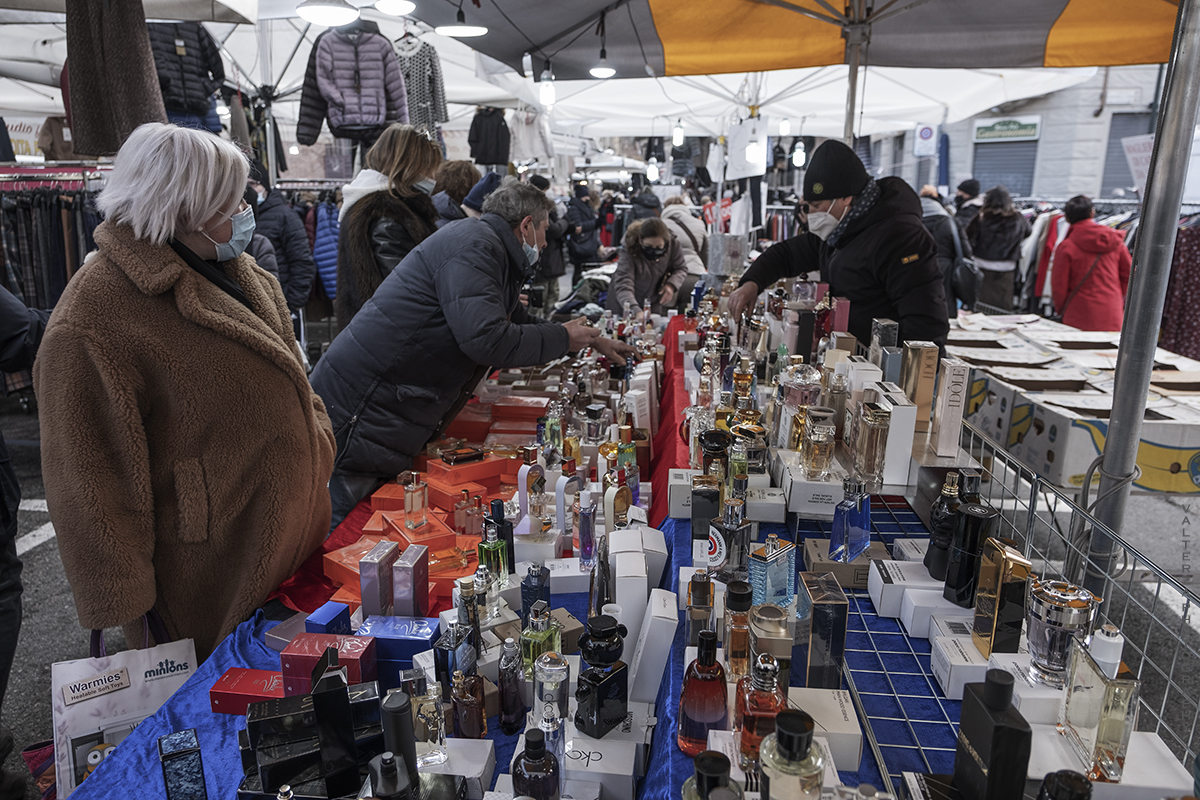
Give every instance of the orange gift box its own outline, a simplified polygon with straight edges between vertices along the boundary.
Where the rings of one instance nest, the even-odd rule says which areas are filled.
[[[486,487],[490,481],[496,481],[503,472],[507,459],[498,458],[493,456],[485,456],[483,459],[450,466],[440,459],[429,462],[429,476],[448,486],[460,486],[466,483],[476,483]]]
[[[323,572],[335,585],[351,585],[358,587],[360,581],[359,570],[359,562],[375,545],[385,537],[381,536],[364,535],[354,544],[326,553],[323,557]]]
[[[550,402],[549,397],[520,396],[513,395],[497,399],[493,404],[491,412],[493,420],[530,420],[535,422],[540,417],[546,416],[547,409]]]
[[[348,606],[352,614],[361,606],[361,588],[357,581],[353,583],[348,583],[340,587],[330,598],[331,602],[335,602],[344,604]]]
[[[466,567],[460,569],[430,575],[430,583],[436,586],[436,595],[440,597],[450,597],[455,583],[459,578],[473,575],[478,566],[477,549],[480,537],[458,536],[449,546],[455,546],[466,553],[468,558]]]
[[[448,512],[452,512],[455,504],[461,500],[461,494],[463,490],[467,490],[472,498],[476,495],[483,496],[487,494],[487,488],[481,484],[470,482],[458,484],[451,484],[438,477],[430,475],[424,479],[429,488],[429,505]]]
[[[403,549],[411,545],[418,544],[428,547],[431,552],[455,546],[455,531],[434,514],[428,514],[426,524],[417,529],[411,530],[406,527],[403,518],[397,520],[385,519],[388,529],[387,538],[400,543]]]
[[[490,435],[500,434],[515,435],[520,435],[530,437],[527,443],[531,443],[536,436],[537,430],[537,425],[536,421],[524,420],[498,420],[492,424],[490,431]]]
[[[493,420],[492,405],[480,403],[468,403],[448,426],[443,435],[448,438],[460,438],[468,442],[482,442],[486,437]],[[436,460],[430,459],[431,464]]]
[[[371,506],[374,511],[386,510],[404,512],[405,506],[404,487],[393,480],[386,483],[371,496]]]

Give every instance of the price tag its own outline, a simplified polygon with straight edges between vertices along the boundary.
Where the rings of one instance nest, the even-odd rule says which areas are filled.
[[[175,39],[175,45],[176,55],[181,56],[186,56],[186,50],[185,41],[181,39]]]

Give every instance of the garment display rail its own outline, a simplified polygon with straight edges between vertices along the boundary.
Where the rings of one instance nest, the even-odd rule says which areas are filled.
[[[320,191],[340,189],[348,183],[350,179],[281,179],[276,181],[275,187],[284,190],[296,190],[301,191],[305,190]]]

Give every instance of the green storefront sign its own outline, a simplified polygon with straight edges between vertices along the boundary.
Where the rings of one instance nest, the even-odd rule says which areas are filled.
[[[974,136],[975,141],[1033,140],[1038,138],[1040,118],[1013,118],[1008,119],[976,121]]]

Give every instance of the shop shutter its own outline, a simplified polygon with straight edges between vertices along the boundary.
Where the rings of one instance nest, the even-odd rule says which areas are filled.
[[[892,157],[891,176],[898,176],[901,174],[904,162],[905,154],[905,150],[904,146],[906,137],[904,131],[893,137],[892,142],[893,146]]]
[[[1121,143],[1121,138],[1152,133],[1154,128],[1154,116],[1149,113],[1113,113],[1111,120],[1100,197],[1112,197],[1114,189],[1125,189],[1125,196],[1132,198],[1136,197],[1135,193],[1129,190],[1135,185]]]
[[[1031,196],[1038,141],[976,143],[974,147],[974,156],[973,177],[978,180],[984,192],[997,185],[1004,185],[1013,197]]]

